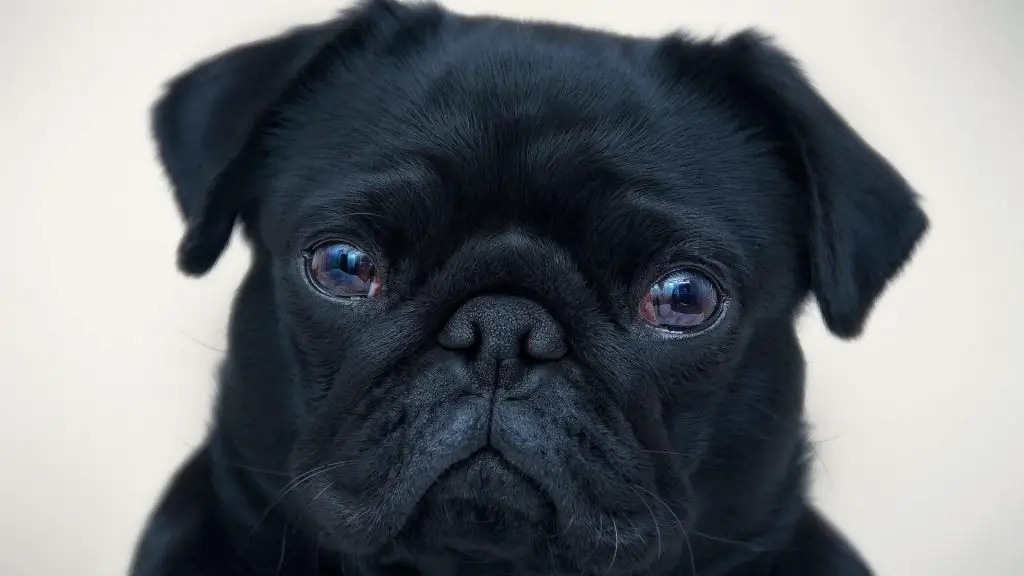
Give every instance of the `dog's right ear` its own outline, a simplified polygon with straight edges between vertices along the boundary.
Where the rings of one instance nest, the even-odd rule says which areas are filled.
[[[173,187],[176,202],[187,227],[178,251],[178,266],[187,275],[202,275],[212,267],[228,243],[240,211],[248,199],[247,194],[230,180],[229,168],[240,156],[263,117],[315,57],[332,39],[335,31],[329,24],[292,30],[282,36],[238,47],[199,63],[172,80],[152,110],[152,126],[162,164]]]
[[[362,46],[369,39],[393,27],[404,7],[390,0],[374,0],[362,3],[339,18],[320,25],[297,28],[276,37],[237,47],[199,63],[172,80],[152,110],[152,126],[162,164],[173,187],[177,205],[188,226],[178,250],[178,267],[188,275],[202,275],[212,268],[229,241],[236,221],[246,206],[254,200],[231,174],[232,167],[240,162],[271,109],[287,97],[288,90],[315,66],[319,56],[327,52]]]

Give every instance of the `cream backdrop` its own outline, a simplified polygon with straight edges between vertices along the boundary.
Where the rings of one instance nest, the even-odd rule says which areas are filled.
[[[330,16],[346,0],[3,0],[0,4],[0,272],[0,391],[0,574],[7,576],[75,574],[81,576],[124,574],[138,530],[169,474],[201,438],[214,389],[212,375],[224,338],[229,301],[248,258],[239,242],[206,279],[184,280],[174,270],[174,249],[181,229],[147,133],[147,108],[168,76],[211,52],[297,24]],[[450,0],[448,6],[460,11],[553,19],[647,35],[682,27],[703,33],[724,33],[754,24],[772,33],[803,61],[818,86],[865,137],[890,158],[922,193],[934,226],[914,262],[879,305],[863,340],[846,344],[827,335],[813,307],[803,317],[802,335],[809,361],[809,406],[817,449],[815,497],[884,575],[1024,575],[1024,461],[1024,383],[1019,332],[1024,323],[1024,193],[1020,186],[1023,153],[1024,5],[1013,0],[690,1],[686,0]]]

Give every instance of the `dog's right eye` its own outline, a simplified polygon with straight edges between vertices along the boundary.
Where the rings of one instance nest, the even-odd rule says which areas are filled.
[[[315,287],[328,296],[347,299],[368,297],[377,295],[382,287],[376,266],[365,252],[348,244],[337,242],[329,242],[318,245],[306,255],[306,266],[308,278]]]

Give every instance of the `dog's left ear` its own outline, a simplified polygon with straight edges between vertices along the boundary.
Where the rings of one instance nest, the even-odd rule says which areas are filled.
[[[741,105],[753,111],[783,143],[783,153],[807,194],[808,216],[808,248],[811,285],[828,328],[838,337],[853,338],[860,334],[875,301],[908,260],[928,227],[928,220],[910,186],[893,167],[846,123],[812,86],[790,57],[755,32],[749,31],[733,36],[715,47],[735,95],[743,100]]]

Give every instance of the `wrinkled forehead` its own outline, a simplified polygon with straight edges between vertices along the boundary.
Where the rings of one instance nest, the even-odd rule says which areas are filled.
[[[610,262],[648,261],[669,245],[706,257],[740,262],[746,236],[763,236],[779,229],[771,214],[779,209],[779,173],[770,154],[711,100],[681,85],[669,89],[667,80],[643,67],[634,50],[628,54],[614,46],[601,52],[497,42],[478,47],[434,46],[437,53],[365,63],[349,62],[325,75],[282,111],[273,134],[266,140],[269,195],[265,207],[278,245],[300,245],[328,232],[363,235],[387,253],[407,255],[419,249],[452,250],[468,238],[514,226],[562,244],[600,251]]]

